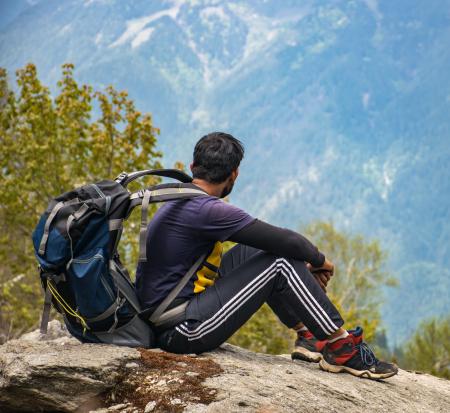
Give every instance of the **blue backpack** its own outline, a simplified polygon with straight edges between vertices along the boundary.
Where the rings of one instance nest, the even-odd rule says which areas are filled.
[[[148,315],[144,316],[132,280],[120,260],[117,248],[123,229],[123,224],[136,206],[141,205],[141,222],[139,239],[140,259],[145,262],[148,206],[152,203],[199,196],[206,196],[204,192],[190,184],[192,178],[180,171],[172,169],[140,171],[128,174],[123,172],[114,180],[107,180],[85,185],[65,193],[51,201],[33,233],[33,244],[39,264],[40,279],[45,292],[44,307],[41,323],[41,332],[46,333],[52,303],[62,316],[70,333],[83,342],[102,343],[150,348],[154,346],[154,334],[152,324],[157,322],[204,260],[201,256],[175,288],[153,313],[149,322]],[[127,189],[127,184],[143,175],[153,175],[176,179],[182,183],[158,184],[131,194]]]

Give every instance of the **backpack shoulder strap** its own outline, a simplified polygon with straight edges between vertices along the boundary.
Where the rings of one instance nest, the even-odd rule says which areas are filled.
[[[158,321],[158,320],[168,307],[178,295],[188,282],[206,258],[208,254],[203,254],[192,266],[187,272],[176,286],[160,304],[155,310],[149,319],[150,322],[154,323]]]
[[[143,189],[133,193],[129,196],[131,201],[142,200],[138,203],[142,202],[145,192],[152,192],[152,203],[157,202],[161,202],[168,201],[174,199],[185,198],[189,198],[194,196],[203,195],[203,196],[208,195],[206,192],[201,189],[190,183],[166,183],[152,186],[146,189]]]
[[[132,201],[128,214],[129,214],[134,207],[140,203],[142,204],[141,213],[141,221],[139,239],[139,261],[144,262],[147,260],[146,251],[147,226],[148,222],[148,210],[150,203],[163,202],[178,199],[187,199],[199,196],[207,196],[208,194],[201,189],[195,188],[188,184],[159,184],[143,191],[139,191],[131,195],[130,198]],[[133,200],[138,202],[133,204]]]

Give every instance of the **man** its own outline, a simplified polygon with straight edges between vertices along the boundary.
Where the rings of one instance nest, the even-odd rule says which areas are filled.
[[[391,377],[398,372],[395,365],[377,360],[370,348],[363,342],[361,329],[347,331],[343,327],[344,321],[321,287],[325,287],[334,270],[333,264],[309,241],[298,233],[274,226],[254,218],[242,210],[220,200],[231,192],[239,173],[239,166],[244,154],[242,143],[229,134],[217,132],[202,137],[195,146],[191,169],[193,176],[192,187],[203,190],[206,194],[192,199],[166,202],[156,213],[149,225],[147,239],[147,261],[139,264],[137,271],[137,290],[142,303],[151,313],[175,286],[196,260],[205,253],[210,254],[172,304],[171,309],[187,301],[187,306],[180,319],[159,329],[157,336],[158,345],[165,350],[176,353],[199,353],[215,349],[224,342],[237,330],[266,302],[286,326],[297,331],[298,337],[293,357],[320,362],[320,368],[332,372],[347,372],[354,375],[374,379]],[[226,253],[222,259],[222,241],[230,240],[239,244]]]

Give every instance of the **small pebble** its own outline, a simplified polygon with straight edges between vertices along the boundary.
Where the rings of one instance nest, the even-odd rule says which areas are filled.
[[[125,409],[127,406],[128,408],[128,404],[122,404],[124,403],[120,404],[119,404],[111,406],[108,409],[108,411],[117,411]]]
[[[175,378],[168,380],[167,383],[180,383],[180,384],[184,382],[182,379],[178,378]]]
[[[156,402],[155,401],[151,401],[145,406],[144,413],[148,413],[152,411],[153,411],[156,406]]]

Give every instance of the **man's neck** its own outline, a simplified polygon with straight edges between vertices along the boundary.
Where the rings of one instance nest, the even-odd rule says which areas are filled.
[[[206,192],[211,196],[220,197],[223,191],[223,188],[224,184],[213,184],[204,180],[200,179],[193,179],[192,183],[197,186],[204,190]]]

